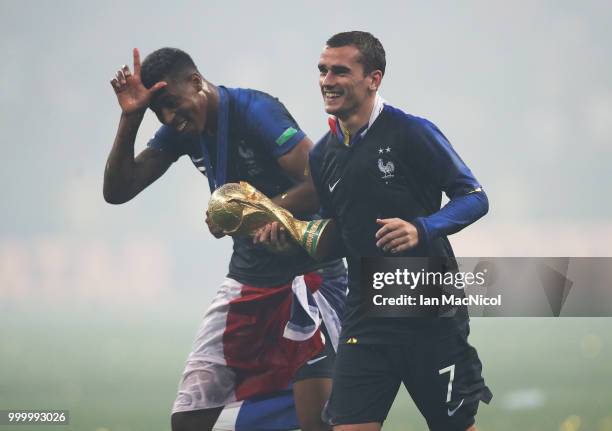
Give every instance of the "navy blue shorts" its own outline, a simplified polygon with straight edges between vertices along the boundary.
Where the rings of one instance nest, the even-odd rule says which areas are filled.
[[[299,368],[294,377],[292,382],[296,382],[302,380],[316,378],[332,378],[335,358],[336,354],[332,344],[329,338],[324,324],[322,322],[321,327],[325,342],[323,351],[306,362],[303,366]]]
[[[479,402],[490,402],[492,395],[481,374],[482,366],[475,349],[467,341],[469,330],[467,324],[465,329],[457,333],[433,340],[424,339],[413,344],[392,345],[374,344],[341,344],[338,350],[333,377],[333,388],[326,415],[331,425],[369,423],[374,422],[383,423],[393,403],[401,382],[405,386],[432,431],[464,431],[474,424]]]

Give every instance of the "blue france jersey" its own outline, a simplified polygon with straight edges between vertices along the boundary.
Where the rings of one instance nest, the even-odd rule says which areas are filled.
[[[277,159],[286,154],[305,138],[305,134],[281,102],[266,93],[249,89],[227,88],[219,86],[220,107],[225,106],[228,112],[219,112],[219,120],[226,117],[227,143],[227,170],[225,182],[247,181],[267,196],[271,198],[288,190],[295,182],[280,168]],[[253,246],[251,238],[234,238],[234,251],[231,258],[228,276],[246,284],[261,286],[273,286],[287,282],[297,274],[320,267],[304,252],[294,256],[281,256],[271,253],[260,246]],[[176,159],[183,155],[188,155],[197,169],[206,175],[205,161],[199,137],[186,138],[170,127],[163,125],[149,142],[148,146],[169,153]],[[217,172],[217,136],[201,135],[208,152],[213,171]],[[220,126],[216,130],[223,130]]]
[[[269,197],[274,197],[291,187],[292,181],[279,167],[277,159],[290,151],[306,136],[282,103],[272,96],[256,90],[227,88],[219,86],[219,96],[228,98],[228,137],[227,182],[247,181]],[[167,152],[176,159],[183,155],[188,155],[197,169],[206,174],[204,160],[198,137],[187,139],[182,136],[171,127],[163,125],[149,142],[148,146]],[[216,137],[202,134],[210,154],[213,168],[216,172]]]
[[[465,325],[465,316],[460,313],[451,318],[438,319],[431,322],[412,317],[403,319],[371,318],[362,312],[361,271],[361,257],[427,256],[454,257],[453,251],[447,236],[459,231],[484,215],[488,210],[488,199],[478,181],[439,129],[431,122],[405,113],[389,105],[385,105],[364,135],[347,146],[335,121],[330,122],[330,131],[324,136],[310,153],[310,164],[313,181],[318,192],[325,217],[333,217],[337,222],[348,263],[349,287],[342,333],[342,339],[357,337],[360,343],[387,343],[410,342],[416,336],[448,333]],[[386,252],[376,245],[376,233],[381,227],[375,220],[397,217],[410,222],[418,229],[418,246],[397,254]],[[442,193],[446,193],[450,201],[441,209]]]

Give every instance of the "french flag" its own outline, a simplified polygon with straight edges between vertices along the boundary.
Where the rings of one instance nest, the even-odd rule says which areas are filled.
[[[291,387],[286,390],[265,396],[256,397],[243,401],[238,402],[226,405],[212,430],[219,431],[279,431],[299,429]]]
[[[219,406],[225,406],[215,426],[214,430],[259,431],[293,430],[298,428],[291,386],[292,379],[299,368],[323,350],[325,342],[331,342],[336,351],[339,336],[340,324],[346,290],[346,274],[329,277],[315,271],[295,278],[291,283],[271,288],[263,288],[243,284],[231,279],[227,279],[206,315],[188,361],[183,381],[173,411],[186,411]],[[320,324],[325,323],[328,335],[326,341],[321,332]],[[208,378],[220,383],[210,385]]]

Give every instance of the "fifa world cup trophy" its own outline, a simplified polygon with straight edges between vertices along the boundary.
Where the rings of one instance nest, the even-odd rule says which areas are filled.
[[[258,229],[271,222],[278,222],[286,231],[289,235],[292,245],[288,247],[272,249],[280,253],[290,253],[298,245],[305,249],[310,256],[317,260],[323,258],[329,251],[333,237],[334,223],[332,219],[323,219],[308,221],[302,221],[297,219],[287,210],[275,204],[265,195],[246,182],[228,183],[215,190],[210,199],[208,206],[209,217],[213,224],[221,228],[226,235],[235,236],[252,236]]]

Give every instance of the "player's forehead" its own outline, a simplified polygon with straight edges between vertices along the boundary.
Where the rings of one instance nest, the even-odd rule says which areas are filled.
[[[342,66],[352,68],[359,64],[360,54],[359,50],[354,45],[350,45],[339,47],[330,47],[326,45],[322,51],[319,60],[319,66],[330,68],[334,66]]]
[[[166,103],[174,101],[183,97],[185,97],[186,90],[184,85],[172,79],[163,79],[168,84],[154,94],[152,100],[150,104],[160,106]]]

